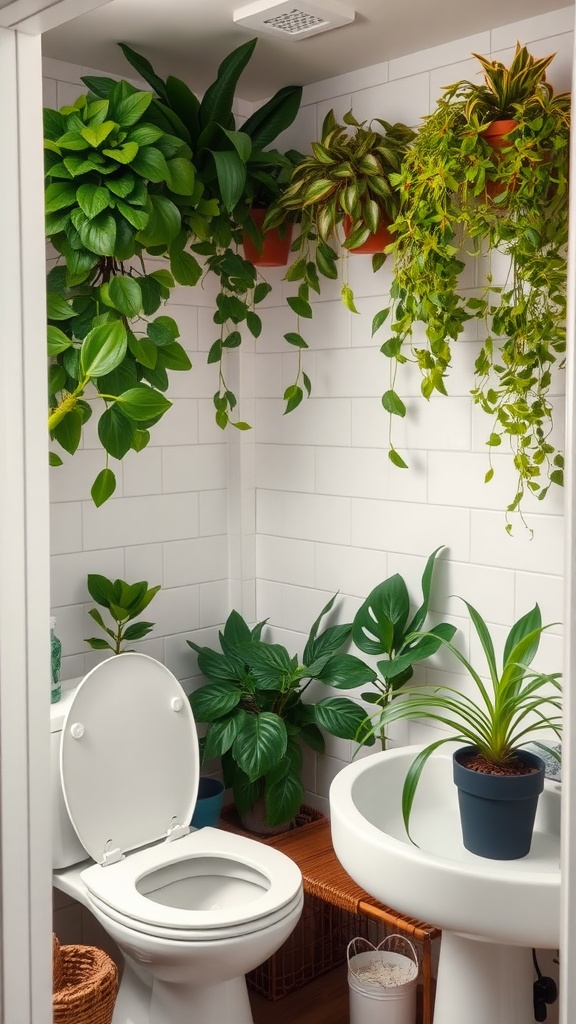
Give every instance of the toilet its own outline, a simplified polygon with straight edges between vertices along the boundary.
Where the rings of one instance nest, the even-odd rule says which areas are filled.
[[[125,962],[112,1024],[253,1024],[244,975],[272,955],[291,933],[301,915],[303,902],[302,879],[298,867],[280,852],[260,842],[215,828],[190,829],[199,781],[199,755],[197,733],[190,704],[179,682],[165,666],[145,654],[125,653],[99,664],[51,708],[52,823],[53,827],[53,884],[88,908],[119,947]]]

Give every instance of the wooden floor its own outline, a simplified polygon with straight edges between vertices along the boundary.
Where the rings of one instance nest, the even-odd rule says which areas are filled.
[[[272,1002],[250,991],[250,998],[255,1024],[294,1024],[349,1024],[348,999],[347,966],[343,965],[315,979],[300,989],[279,1000]]]

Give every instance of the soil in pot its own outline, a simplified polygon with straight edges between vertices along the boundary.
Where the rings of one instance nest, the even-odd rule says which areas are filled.
[[[245,230],[243,234],[243,245],[245,257],[255,266],[269,267],[286,266],[289,258],[293,227],[292,223],[286,222],[281,229],[274,228],[264,232],[263,237],[262,252],[258,249]],[[267,211],[263,209],[250,209],[250,217],[261,232],[262,226]]]
[[[393,222],[383,214],[381,224],[376,232],[371,234],[364,243],[349,250],[350,253],[357,254],[373,254],[382,253],[387,246],[393,242],[393,236],[389,229],[389,225]],[[349,236],[353,222],[351,217],[347,215],[344,219],[343,225],[345,236]]]
[[[464,847],[475,855],[498,860],[519,859],[527,855],[530,850],[538,799],[544,785],[544,763],[538,756],[523,750],[516,751],[516,772],[492,767],[490,773],[477,769],[487,767],[483,759],[479,760],[478,751],[472,747],[464,747],[455,752],[453,759],[454,780],[457,786]]]

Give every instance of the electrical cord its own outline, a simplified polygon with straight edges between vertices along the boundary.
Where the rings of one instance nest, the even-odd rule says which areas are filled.
[[[547,1019],[547,1006],[556,1002],[558,995],[556,982],[552,978],[542,975],[536,956],[536,951],[533,947],[532,952],[532,958],[537,977],[533,987],[533,994],[534,1016],[536,1022],[545,1022]]]

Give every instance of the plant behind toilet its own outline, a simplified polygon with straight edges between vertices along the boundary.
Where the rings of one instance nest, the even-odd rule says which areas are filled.
[[[107,610],[115,625],[115,629],[109,628],[105,623],[100,612],[95,608],[90,609],[89,614],[110,639],[98,637],[84,638],[93,650],[111,650],[115,656],[127,651],[126,645],[142,639],[152,631],[154,623],[144,621],[131,622],[143,612],[160,589],[160,584],[149,589],[146,580],[131,584],[119,579],[113,582],[102,575],[88,573],[87,584],[90,595],[98,604]]]

